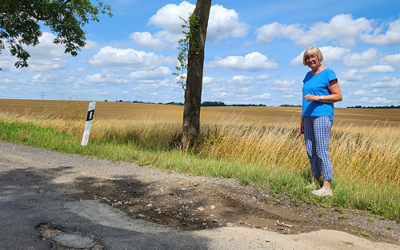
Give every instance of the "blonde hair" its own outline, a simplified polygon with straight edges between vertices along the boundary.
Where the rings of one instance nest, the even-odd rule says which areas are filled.
[[[312,46],[308,48],[304,51],[303,58],[303,63],[306,67],[307,66],[306,57],[310,56],[312,54],[316,54],[319,60],[319,62],[322,62],[323,60],[323,56],[321,52],[318,47],[314,46]]]

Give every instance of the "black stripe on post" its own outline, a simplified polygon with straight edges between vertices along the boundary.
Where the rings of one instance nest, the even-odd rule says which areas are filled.
[[[92,110],[88,111],[88,112],[86,121],[90,121],[93,120],[94,112],[94,110]]]

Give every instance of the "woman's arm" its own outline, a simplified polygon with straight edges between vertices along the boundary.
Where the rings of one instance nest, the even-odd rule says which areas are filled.
[[[300,134],[304,134],[304,116],[301,116],[301,122],[299,128],[299,130]]]
[[[328,88],[331,93],[332,94],[323,96],[322,95],[323,99],[321,99],[321,96],[317,96],[311,95],[309,94],[304,97],[307,101],[320,101],[326,103],[334,103],[340,101],[342,101],[342,93],[338,83],[337,79],[330,81]]]

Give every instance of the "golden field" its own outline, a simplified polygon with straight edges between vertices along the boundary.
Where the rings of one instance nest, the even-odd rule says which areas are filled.
[[[304,183],[311,181],[309,161],[305,149],[304,137],[298,132],[301,109],[286,107],[210,107],[202,108],[201,119],[201,133],[194,149],[187,153],[177,149],[182,129],[183,106],[108,102],[96,102],[96,108],[88,147],[85,147],[89,152],[99,150],[96,157],[114,160],[135,161],[143,165],[151,165],[168,169],[178,169],[195,174],[241,179],[246,183],[254,183],[266,187],[274,187],[276,191],[289,191],[281,188],[290,186],[290,190],[297,194],[303,192]],[[333,185],[335,192],[332,202],[339,206],[352,207],[399,219],[400,213],[400,109],[352,109],[336,108],[335,123],[331,132],[330,153],[334,175]],[[3,100],[0,103],[0,119],[2,131],[0,135],[1,139],[47,148],[65,147],[64,152],[82,152],[83,148],[80,144],[89,102],[77,101]],[[65,135],[75,139],[65,140]],[[59,138],[52,131],[59,131]],[[292,184],[290,180],[296,180],[296,184]],[[40,134],[35,130],[44,131]]]
[[[111,119],[128,120],[142,118],[148,118],[154,120],[166,120],[176,122],[181,122],[183,114],[183,106],[152,104],[133,103],[103,102],[96,102],[95,119]],[[216,123],[222,119],[225,120],[234,117],[240,116],[242,121],[254,124],[269,124],[278,121],[286,121],[291,120],[294,116],[298,117],[301,113],[301,108],[295,107],[210,107],[202,107],[201,114],[201,121],[204,123]],[[361,127],[375,125],[396,127],[400,127],[400,109],[357,109],[335,108],[335,126],[354,126]],[[30,114],[34,113],[38,114],[50,111],[55,112],[74,105],[85,115],[88,107],[89,101],[67,101],[35,100],[0,99],[0,110],[14,112],[20,114]]]
[[[268,166],[280,165],[293,171],[309,169],[305,152],[303,139],[298,132],[299,119],[301,108],[281,107],[202,107],[201,119],[203,138],[200,152],[211,157],[226,157],[244,162],[259,163]],[[335,113],[335,124],[332,131],[331,150],[331,157],[335,168],[334,172],[347,179],[361,178],[370,183],[382,183],[388,181],[400,186],[400,109],[352,109],[336,108]],[[153,147],[164,148],[169,146],[175,135],[181,132],[183,107],[172,105],[129,103],[109,102],[96,102],[95,114],[90,138],[99,140],[123,142],[132,142]],[[22,121],[29,121],[42,126],[54,126],[60,131],[66,131],[76,135],[82,135],[89,101],[52,101],[30,100],[13,100],[1,99],[0,104],[1,117],[13,117]]]
[[[298,132],[300,108],[280,107],[202,107],[201,122],[203,139],[199,148],[199,153],[211,157],[226,157],[243,162],[256,163],[272,167],[277,165],[292,171],[309,170],[308,162],[304,147],[304,139]],[[330,150],[335,173],[347,179],[360,179],[370,183],[391,183],[400,186],[400,109],[336,109],[335,122],[332,132]],[[176,135],[181,132],[183,107],[170,105],[107,102],[96,102],[96,107],[90,140],[113,141],[121,143],[131,142],[153,148],[168,148],[172,143],[176,143]],[[51,126],[78,136],[83,134],[84,122],[89,102],[81,101],[3,100],[0,103],[0,118],[25,122],[29,121],[42,126]]]

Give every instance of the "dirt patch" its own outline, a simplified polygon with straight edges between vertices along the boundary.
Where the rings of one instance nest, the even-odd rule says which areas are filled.
[[[186,177],[173,179],[165,179],[154,181],[143,179],[139,180],[131,178],[114,179],[82,178],[75,180],[75,188],[84,191],[71,196],[75,198],[85,200],[96,200],[114,207],[126,213],[133,218],[141,219],[190,231],[211,228],[240,226],[244,227],[262,229],[287,234],[295,234],[324,229],[332,229],[346,232],[373,240],[399,244],[400,236],[399,232],[400,228],[398,224],[392,221],[381,220],[377,218],[370,222],[367,216],[355,211],[340,211],[331,207],[318,207],[314,205],[298,202],[294,203],[288,198],[269,195],[266,191],[249,186],[240,185],[237,181],[226,179],[216,179],[201,177]],[[393,230],[387,229],[385,225],[389,226]]]

